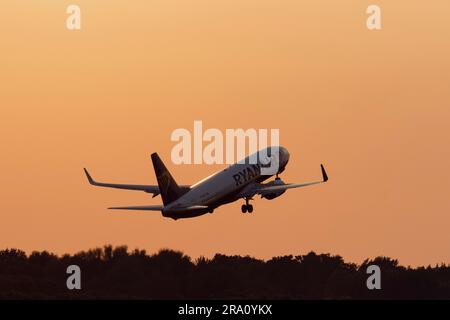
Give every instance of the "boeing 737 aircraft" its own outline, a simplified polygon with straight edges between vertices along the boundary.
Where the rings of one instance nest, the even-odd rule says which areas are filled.
[[[139,190],[153,194],[153,198],[161,193],[163,205],[134,206],[126,207],[113,207],[108,209],[139,210],[160,211],[164,217],[175,219],[196,217],[207,213],[211,213],[220,206],[241,199],[246,200],[241,209],[243,213],[253,212],[253,207],[249,202],[255,195],[259,195],[263,198],[271,200],[281,195],[288,189],[308,186],[325,182],[329,179],[323,166],[321,164],[322,180],[318,181],[299,184],[284,183],[277,175],[284,171],[290,156],[286,148],[279,146],[273,146],[262,150],[200,181],[193,185],[178,185],[156,152],[151,157],[158,185],[142,185],[116,184],[96,182],[84,168],[89,184],[97,186],[133,190]],[[267,170],[261,170],[270,167],[273,163],[277,163],[276,170],[267,175]],[[275,179],[266,183],[261,183],[275,175]]]

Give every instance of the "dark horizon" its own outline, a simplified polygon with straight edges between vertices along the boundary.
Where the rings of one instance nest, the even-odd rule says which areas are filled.
[[[57,255],[44,251],[27,254],[19,249],[7,249],[0,251],[0,299],[450,299],[450,265],[443,264],[434,266],[410,268],[399,265],[398,260],[387,257],[378,257],[366,260],[360,264],[347,262],[339,255],[309,253],[302,255],[286,255],[264,260],[246,256],[216,254],[213,258],[200,257],[195,260],[179,251],[168,249],[161,249],[157,253],[149,254],[144,250],[128,250],[127,246],[116,246],[106,245],[102,248],[95,248],[73,254]],[[69,265],[78,265],[81,270],[81,290],[68,290],[65,282],[69,276],[66,272]],[[381,270],[381,290],[368,290],[366,283],[369,276],[366,269],[370,265],[378,265]]]

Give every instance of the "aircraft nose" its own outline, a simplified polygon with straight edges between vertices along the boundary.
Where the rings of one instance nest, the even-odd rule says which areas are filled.
[[[287,149],[283,147],[280,147],[281,158],[280,160],[282,168],[284,168],[287,164],[289,160],[290,156],[290,155]]]

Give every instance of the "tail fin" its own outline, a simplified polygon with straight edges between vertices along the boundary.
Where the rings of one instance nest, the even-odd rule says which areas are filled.
[[[151,157],[153,165],[159,188],[162,199],[164,206],[176,200],[184,194],[183,190],[180,188],[160,158],[157,153],[152,153]]]

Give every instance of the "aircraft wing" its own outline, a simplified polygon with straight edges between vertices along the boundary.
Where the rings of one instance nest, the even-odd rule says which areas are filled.
[[[161,193],[159,191],[159,187],[156,185],[142,185],[126,184],[122,184],[108,183],[98,182],[93,179],[85,167],[84,169],[85,173],[90,184],[96,186],[113,188],[131,190],[138,190],[153,194],[153,198],[154,197]]]
[[[322,175],[322,179],[321,181],[317,181],[298,184],[291,184],[271,185],[269,186],[261,185],[258,187],[255,193],[260,194],[262,194],[275,191],[282,191],[293,188],[305,187],[308,186],[323,183],[328,181],[328,176],[322,164],[321,167]]]
[[[124,184],[108,183],[98,182],[93,179],[89,173],[85,167],[84,171],[90,184],[96,186],[113,188],[131,190],[138,190],[153,194],[153,198],[160,194],[159,187],[156,185],[142,185],[128,184]],[[180,185],[181,188],[185,189],[189,189],[191,185]]]

